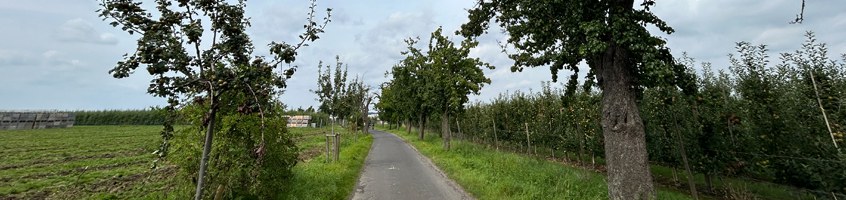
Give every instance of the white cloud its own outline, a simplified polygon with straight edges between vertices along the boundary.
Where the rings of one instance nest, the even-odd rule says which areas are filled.
[[[56,33],[56,38],[60,41],[66,42],[81,43],[112,45],[117,44],[118,40],[113,34],[109,33],[100,33],[96,30],[92,24],[84,20],[79,18],[75,18],[67,21],[59,27]]]
[[[0,88],[0,93],[16,94],[18,99],[0,98],[0,109],[31,108],[139,108],[164,102],[145,93],[150,78],[143,69],[128,79],[113,79],[107,72],[126,53],[135,50],[134,36],[122,33],[96,17],[97,2],[82,0],[69,1],[41,0],[0,2],[0,67],[0,85],[22,85],[15,90]],[[314,88],[318,61],[333,64],[335,55],[340,55],[342,62],[349,64],[350,76],[361,75],[372,87],[387,80],[382,74],[402,58],[399,52],[405,50],[404,38],[421,36],[419,47],[425,48],[429,34],[439,26],[444,26],[444,33],[456,41],[462,39],[452,34],[467,18],[466,8],[473,6],[474,2],[449,0],[392,2],[388,1],[357,1],[319,0],[317,18],[322,19],[326,7],[333,7],[333,20],[319,40],[302,49],[294,65],[300,66],[283,97],[286,103],[294,107],[315,105],[314,96],[307,90]],[[653,9],[658,17],[665,20],[677,30],[671,35],[655,34],[667,38],[668,44],[677,55],[685,51],[699,61],[713,62],[715,69],[726,68],[727,60],[726,54],[733,53],[735,42],[744,41],[770,45],[773,53],[796,50],[804,40],[804,30],[816,31],[819,41],[828,43],[832,54],[846,53],[846,41],[842,37],[846,23],[842,0],[807,1],[804,24],[798,25],[787,24],[799,10],[799,0],[752,1],[722,0],[690,0],[686,1],[660,1]],[[496,70],[484,70],[493,83],[483,87],[480,95],[470,97],[475,101],[487,101],[504,92],[539,90],[541,81],[551,81],[548,67],[527,68],[520,72],[509,72],[513,62],[503,54],[497,42],[507,39],[493,23],[488,33],[479,37],[479,45],[470,55],[496,66]],[[297,36],[302,32],[308,6],[308,1],[248,1],[247,14],[254,26],[248,30],[258,54],[266,54],[269,41],[297,42]],[[560,83],[567,79],[570,73],[565,70],[559,73]],[[63,101],[40,101],[46,98],[57,98]],[[588,68],[580,66],[582,76]]]
[[[29,65],[38,61],[31,56],[25,53],[17,50],[12,50],[0,49],[0,66],[14,66]]]
[[[513,89],[519,87],[525,86],[531,84],[531,82],[527,80],[522,80],[519,82],[514,82],[510,83],[505,86],[505,89]]]

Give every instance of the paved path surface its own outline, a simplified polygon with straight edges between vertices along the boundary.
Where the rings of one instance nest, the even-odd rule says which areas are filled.
[[[359,180],[353,199],[396,200],[412,200],[435,199],[439,200],[472,199],[456,184],[450,180],[426,158],[395,135],[381,131],[371,130],[373,137],[373,143],[369,154],[366,160],[364,170]]]

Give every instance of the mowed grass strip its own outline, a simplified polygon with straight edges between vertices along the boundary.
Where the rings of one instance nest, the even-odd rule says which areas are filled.
[[[282,199],[298,199],[307,200],[330,199],[349,199],[357,182],[359,176],[372,143],[372,137],[368,134],[364,134],[358,133],[357,138],[348,131],[336,126],[335,131],[342,134],[341,138],[340,157],[338,162],[326,163],[325,144],[325,135],[316,133],[330,132],[328,128],[318,131],[310,131],[306,133],[312,135],[302,139],[298,144],[304,150],[300,153],[305,153],[311,150],[319,153],[300,162],[293,170],[294,176],[290,188],[286,191],[279,191],[285,194]],[[289,128],[293,132],[299,131],[296,128]]]
[[[56,129],[18,130],[6,130],[0,131],[0,146],[10,148],[0,152],[0,181],[0,198],[45,198],[57,195],[67,198],[89,198],[89,194],[78,191],[68,191],[76,186],[124,177],[130,177],[140,174],[150,172],[149,167],[154,155],[150,154],[160,142],[159,133],[161,126],[77,126],[72,128]],[[70,196],[66,194],[75,194]]]
[[[601,174],[583,169],[575,168],[544,160],[513,153],[494,150],[481,145],[454,139],[449,151],[444,150],[442,140],[431,132],[427,132],[425,139],[421,142],[417,137],[416,130],[409,134],[404,130],[385,130],[402,138],[413,145],[423,154],[431,159],[435,164],[473,196],[479,199],[608,199],[605,177]],[[687,195],[659,188],[658,195],[659,199],[691,199]]]

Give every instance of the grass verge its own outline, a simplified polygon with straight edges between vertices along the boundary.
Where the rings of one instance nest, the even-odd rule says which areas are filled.
[[[473,196],[479,199],[607,199],[607,189],[604,176],[598,173],[582,169],[570,167],[544,160],[513,153],[494,150],[478,144],[453,139],[451,150],[447,151],[443,150],[441,139],[434,135],[428,134],[423,141],[417,139],[416,135],[409,135],[403,130],[387,130],[381,127],[380,129],[394,134],[402,138],[414,146],[423,154],[431,159],[435,164]],[[691,199],[687,195],[659,187],[658,194],[659,199]]]
[[[326,163],[325,146],[325,138],[322,133],[308,138],[304,138],[300,144],[304,147],[303,152],[312,152],[308,149],[318,149],[321,153],[311,158],[307,158],[293,168],[294,177],[289,191],[279,191],[286,193],[283,199],[301,199],[305,200],[320,199],[348,199],[352,193],[372,143],[372,137],[368,134],[359,134],[357,139],[346,131],[336,127],[336,132],[342,132],[340,152],[340,157],[338,162]]]

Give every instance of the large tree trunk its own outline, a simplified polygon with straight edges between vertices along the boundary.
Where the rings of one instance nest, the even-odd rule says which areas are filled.
[[[411,126],[412,128],[411,122],[412,124],[411,120],[407,119],[406,122],[406,124],[407,134],[411,134]]]
[[[444,149],[449,151],[450,147],[450,135],[449,120],[447,112],[443,112],[441,119],[442,136],[444,144]]]
[[[601,123],[603,132],[607,173],[608,194],[610,199],[618,200],[651,199],[656,198],[649,166],[645,140],[644,126],[635,100],[636,94],[633,87],[635,75],[633,71],[634,66],[627,61],[631,59],[629,53],[623,48],[611,41],[604,53],[595,61],[599,84],[603,91],[601,103]],[[633,5],[629,0],[628,9]],[[619,1],[615,3],[627,2]]]
[[[424,140],[425,121],[426,121],[423,117],[421,113],[419,116],[419,125],[418,129],[419,133],[419,140]]]

